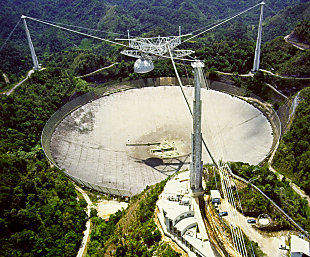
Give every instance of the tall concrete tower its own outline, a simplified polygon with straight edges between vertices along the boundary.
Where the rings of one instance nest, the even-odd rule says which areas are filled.
[[[36,55],[32,42],[30,34],[27,26],[26,19],[27,17],[23,15],[22,14],[21,19],[23,19],[23,21],[27,37],[27,38],[31,53],[34,66],[34,70],[39,70],[41,68]]]
[[[201,102],[200,98],[201,92],[202,70],[204,65],[201,61],[197,61],[192,63],[192,67],[194,68],[195,92],[195,96],[193,104],[193,123],[192,146],[192,159],[190,167],[190,185],[192,192],[192,196],[198,196],[204,193],[202,186],[202,173],[203,167],[202,160],[202,145],[201,122]]]
[[[260,62],[261,44],[262,29],[263,15],[263,8],[265,4],[265,2],[261,2],[261,10],[259,23],[258,32],[257,40],[256,45],[254,61],[253,66],[253,72],[257,72],[259,69]]]

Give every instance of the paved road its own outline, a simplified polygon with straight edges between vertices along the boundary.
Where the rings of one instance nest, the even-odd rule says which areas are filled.
[[[288,79],[293,78],[299,80],[310,80],[310,78],[302,78],[291,76],[286,76],[275,74],[270,71],[262,69],[258,69],[261,71],[269,74],[273,76],[285,79]]]
[[[86,230],[82,233],[84,233],[84,236],[82,241],[81,246],[77,255],[77,257],[82,257],[86,247],[88,238],[89,237],[90,229],[90,221],[89,219],[86,223]],[[81,187],[75,186],[76,190],[77,190],[82,194],[88,205],[87,206],[87,213],[88,219],[90,216],[90,207],[92,204],[92,203],[89,197],[85,192],[85,191],[80,188]]]
[[[298,42],[295,42],[291,40],[290,40],[289,36],[291,35],[288,35],[284,37],[285,42],[286,42],[301,50],[305,50],[309,49],[309,45],[304,44],[305,46],[302,45],[302,44],[298,44]]]
[[[229,211],[233,207],[229,204],[227,199],[222,199],[218,209],[221,211],[228,211],[228,215],[222,218],[229,224],[234,223],[236,224],[236,220],[238,221],[237,225],[240,226],[241,230],[245,233],[250,240],[257,242],[262,251],[268,256],[277,257],[281,257],[285,256],[283,250],[279,249],[280,244],[284,244],[285,241],[288,237],[288,233],[284,231],[279,232],[275,233],[261,232],[255,228],[257,226],[247,223],[247,219],[253,217],[247,217],[243,215],[238,211],[234,212]],[[252,256],[250,252],[248,256]]]
[[[35,71],[33,69],[29,71],[26,77],[26,78],[21,81],[8,91],[7,90],[6,94],[8,97],[13,91],[14,93],[14,90],[30,78],[31,74]]]
[[[289,183],[289,184],[293,190],[303,198],[304,198],[308,201],[309,207],[310,205],[310,197],[301,189],[289,179],[287,178],[285,179],[290,182]],[[278,174],[278,178],[280,181],[284,177],[281,173],[280,175],[269,163],[269,169],[276,174]]]
[[[293,183],[290,179],[286,178],[287,181],[289,181],[289,184],[293,190],[303,198],[304,198],[308,201],[309,207],[310,205],[310,199],[309,195],[305,194],[305,192],[299,188],[296,184]],[[278,179],[281,180],[284,176],[278,172],[273,168],[271,164],[273,160],[275,154],[278,147],[278,144],[275,148],[274,152],[273,152],[268,161],[268,165],[270,170],[274,173],[278,175]],[[278,143],[279,145],[279,142]]]
[[[264,83],[275,92],[283,97],[283,98],[288,99],[288,97],[286,96],[271,85],[267,83]]]

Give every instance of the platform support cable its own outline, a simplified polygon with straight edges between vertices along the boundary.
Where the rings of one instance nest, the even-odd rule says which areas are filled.
[[[222,217],[221,219],[222,227],[217,223],[208,207],[206,205],[205,207],[205,211],[209,213],[209,215],[211,218],[212,222],[221,235],[225,240],[228,245],[230,245],[230,247],[236,251],[238,250],[236,249],[234,244],[232,244],[225,234],[223,230],[224,223]]]
[[[204,30],[207,28],[209,28],[225,20],[226,19],[222,19],[220,20],[208,25],[195,30],[188,34],[194,34],[194,33],[199,31]]]
[[[21,20],[22,19],[19,19],[12,31],[9,33],[9,35],[3,44],[0,49],[0,53],[1,52],[8,41],[11,37],[15,30],[19,24]]]
[[[231,204],[232,206],[231,210],[232,216],[234,220],[235,225],[236,225],[240,222],[236,222],[238,221],[236,210],[236,206],[233,193],[231,187],[231,181],[228,173],[229,167],[226,163],[226,165],[222,165],[220,171],[221,169],[222,181],[222,186],[224,194],[226,194],[226,197]],[[236,240],[236,248],[237,246],[239,252],[244,256],[248,256],[247,253],[242,233],[239,227],[233,227],[231,224],[230,229],[231,227],[231,232],[233,236]]]
[[[228,188],[228,193],[232,202],[233,208],[234,206],[233,212],[233,216],[236,224],[239,224],[239,220],[238,219],[236,209],[236,203],[233,192],[231,186],[232,186],[231,179],[228,172],[229,171],[229,167],[226,163],[223,167],[225,171],[225,175],[226,185],[229,185],[226,187],[226,191]],[[238,238],[240,242],[241,247],[241,251],[244,256],[247,256],[247,253],[245,245],[243,236],[241,231],[239,227],[236,228],[236,233]],[[236,223],[237,220],[238,222],[238,223]]]
[[[228,189],[229,187],[226,175],[225,167],[223,166],[221,167],[222,173],[222,188],[226,195],[226,198],[230,204],[230,211],[231,215],[234,219],[234,224],[238,224],[236,222],[236,218],[235,213],[236,215],[234,208],[234,201]],[[239,253],[242,253],[242,249],[241,242],[238,240],[240,239],[238,235],[237,230],[235,227],[230,224],[231,236],[232,234],[233,241]],[[231,206],[232,204],[232,208]]]
[[[27,18],[31,20],[36,21],[43,24],[51,26],[64,30],[75,33],[88,37],[96,39],[113,44],[119,45],[122,46],[127,47],[127,45],[120,43],[116,42],[106,39],[105,39],[95,36],[81,32],[77,31],[67,28],[57,25],[38,19],[26,16],[22,16],[22,17]]]
[[[251,10],[260,5],[262,4],[260,3],[259,3],[233,16],[224,20],[213,26],[212,27],[205,30],[187,39],[182,42],[183,43],[188,41],[198,36],[207,32],[233,19]]]
[[[39,70],[40,68],[40,67],[35,51],[31,38],[29,30],[27,26],[26,20],[26,16],[22,16],[21,19],[23,19],[23,21],[26,33],[29,46],[31,53],[32,58],[34,67],[34,70]]]
[[[239,195],[239,193],[237,187],[235,189],[237,194],[240,207],[242,213],[244,216],[244,214],[241,202]],[[255,254],[253,248],[252,242],[253,241],[249,240],[250,241],[250,245],[252,250],[252,256],[256,257],[255,256]],[[232,173],[230,166],[229,169],[230,173]]]
[[[263,8],[265,4],[266,3],[262,2],[260,3],[261,7],[260,19],[259,21],[258,32],[256,45],[254,61],[253,66],[253,72],[257,72],[259,69],[260,62],[261,46],[262,29],[263,17]]]
[[[269,6],[265,3],[265,6],[272,11],[275,15],[276,16],[280,17],[278,18],[280,19],[286,24],[288,24],[288,22],[284,19],[275,11]]]
[[[231,185],[231,179],[229,176],[228,171],[231,173],[230,167],[226,164],[224,165],[220,164],[221,168],[222,168],[223,184],[224,193],[226,193],[226,198],[230,201],[234,208],[231,213],[236,213],[236,202],[234,197],[234,193],[232,192]],[[244,256],[247,256],[247,252],[245,246],[244,239],[240,230],[241,229],[235,228],[237,229],[232,229],[232,233],[236,244],[236,246]],[[243,214],[243,211],[239,195],[237,190],[237,194],[239,202],[239,204],[242,212]],[[217,143],[220,144],[220,143],[225,147],[223,143],[223,139],[222,136],[220,142]],[[237,222],[237,217],[235,214],[235,218]]]
[[[90,28],[79,26],[63,23],[51,21],[47,21],[47,20],[40,19],[40,21],[45,22],[52,24],[66,26],[75,28],[82,29],[90,31],[105,33],[110,34],[120,35],[124,35],[126,34],[120,33],[107,31],[101,30]],[[29,18],[31,17],[26,17]]]

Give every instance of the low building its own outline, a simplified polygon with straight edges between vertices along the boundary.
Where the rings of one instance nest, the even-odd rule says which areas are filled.
[[[179,174],[174,178],[168,181],[160,198],[157,202],[157,206],[159,211],[157,215],[164,233],[168,236],[187,252],[189,257],[210,257],[214,256],[212,249],[208,240],[201,216],[199,219],[200,210],[198,209],[197,202],[192,199],[190,190],[189,189],[189,172],[184,172]]]
[[[291,237],[291,257],[310,257],[310,246],[309,242],[297,236],[293,235]]]

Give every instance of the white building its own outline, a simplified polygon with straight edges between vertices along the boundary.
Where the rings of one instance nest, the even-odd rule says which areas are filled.
[[[291,237],[291,257],[310,257],[310,246],[309,242],[297,236],[293,235]]]
[[[191,196],[191,192],[189,189],[189,172],[184,172],[179,174],[174,178],[168,181],[160,198],[157,203],[157,206],[159,210],[158,217],[165,235],[169,236],[174,241],[187,252],[190,257],[213,257],[214,255],[209,242],[205,227],[203,223],[197,203]]]

